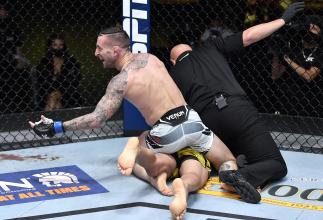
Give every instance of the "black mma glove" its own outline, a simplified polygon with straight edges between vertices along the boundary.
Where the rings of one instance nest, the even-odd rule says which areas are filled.
[[[36,134],[41,137],[52,137],[56,134],[60,133],[65,132],[64,130],[62,121],[55,121],[55,122],[51,119],[46,118],[45,120],[40,120],[40,121],[35,123],[35,125],[33,129]]]
[[[284,12],[281,18],[286,22],[284,23],[289,23],[291,20],[295,15],[297,13],[303,10],[304,10],[305,4],[304,2],[296,2],[289,5],[289,6]]]

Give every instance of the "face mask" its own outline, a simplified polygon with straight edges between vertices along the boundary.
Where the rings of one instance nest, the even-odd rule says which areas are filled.
[[[61,57],[64,55],[64,50],[62,49],[51,49],[51,51],[54,56]]]

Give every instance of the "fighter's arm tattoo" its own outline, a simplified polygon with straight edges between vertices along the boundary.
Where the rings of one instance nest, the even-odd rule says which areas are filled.
[[[232,161],[228,161],[224,162],[221,166],[220,165],[219,172],[224,171],[230,170],[234,170],[234,167],[232,165]]]
[[[124,95],[125,90],[127,85],[128,75],[127,71],[123,70],[116,76],[112,78],[107,87],[105,95],[101,99],[93,112],[83,116],[67,121],[63,123],[64,129],[67,131],[81,130],[85,129],[98,128],[103,127],[106,121],[106,120],[110,119],[113,115],[119,108],[121,106]]]

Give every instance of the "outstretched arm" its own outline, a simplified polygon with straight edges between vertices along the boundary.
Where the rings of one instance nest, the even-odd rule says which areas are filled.
[[[92,113],[67,121],[63,123],[60,121],[54,121],[41,115],[41,120],[36,123],[29,121],[30,126],[32,127],[36,134],[42,137],[51,137],[58,133],[66,131],[70,131],[86,129],[97,128],[104,126],[106,120],[107,120],[117,111],[120,106],[122,102],[127,84],[127,71],[123,71],[112,79],[107,87],[105,95],[101,99]]]
[[[254,43],[267,37],[279,29],[287,23],[299,12],[303,10],[305,5],[304,2],[297,2],[293,3],[286,9],[281,18],[267,23],[263,23],[258,25],[253,26],[243,31],[243,46],[246,47],[253,43]]]
[[[63,125],[65,131],[84,130],[82,129],[98,128],[103,127],[106,121],[106,120],[110,119],[119,108],[121,106],[124,95],[124,93],[127,83],[127,75],[126,71],[122,71],[121,73],[112,79],[107,87],[105,95],[101,99],[92,113],[64,122]]]
[[[258,25],[253,26],[243,31],[243,36],[242,34],[243,40],[243,46],[246,47],[265,38],[269,36],[273,33],[279,29],[283,26],[284,26],[285,22],[283,19],[278,19],[267,23],[263,23]]]

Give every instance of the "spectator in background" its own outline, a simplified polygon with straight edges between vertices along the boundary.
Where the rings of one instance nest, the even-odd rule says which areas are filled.
[[[280,85],[282,96],[287,97],[287,100],[281,104],[282,109],[278,110],[284,114],[304,116],[319,117],[323,116],[323,107],[322,103],[323,97],[323,91],[322,93],[323,83],[322,71],[323,65],[322,36],[322,17],[315,15],[310,15],[303,19],[299,22],[292,24],[288,30],[279,35],[282,38],[286,38],[279,43],[280,47],[275,50],[273,54],[271,79],[276,80],[276,85]],[[283,42],[286,46],[282,46]]]
[[[276,80],[284,73],[287,67],[291,68],[293,72],[295,72],[304,79],[309,82],[316,78],[320,74],[323,67],[322,34],[322,19],[318,16],[307,16],[305,24],[300,24],[294,25],[294,29],[298,32],[296,34],[300,36],[299,38],[295,37],[295,36],[287,42],[289,51],[283,55],[283,59],[286,63],[282,64],[282,61],[277,57],[277,53],[274,53],[274,56],[272,66],[272,79]]]
[[[27,92],[31,89],[30,85],[29,72],[28,68],[29,66],[29,61],[22,55],[21,49],[23,44],[21,34],[23,32],[18,29],[17,24],[14,18],[10,16],[9,11],[9,7],[5,4],[0,4],[0,74],[1,85],[0,89],[1,95],[0,102],[0,113],[11,113],[16,112],[23,111],[27,110],[28,104],[30,100],[30,92]]]
[[[321,22],[323,22],[321,18],[314,16],[310,16],[312,17],[308,17],[307,30],[302,40],[300,45],[295,48],[295,51],[291,51],[291,55],[285,55],[284,59],[289,66],[300,76],[306,80],[311,81],[319,75],[323,67],[322,34],[322,28],[323,26]]]
[[[56,34],[51,34],[47,41],[46,53],[36,68],[38,79],[40,102],[40,108],[46,111],[51,111],[56,109],[80,106],[80,95],[78,91],[79,83],[81,79],[80,66],[77,60],[73,56],[68,53],[67,46],[63,36]]]

